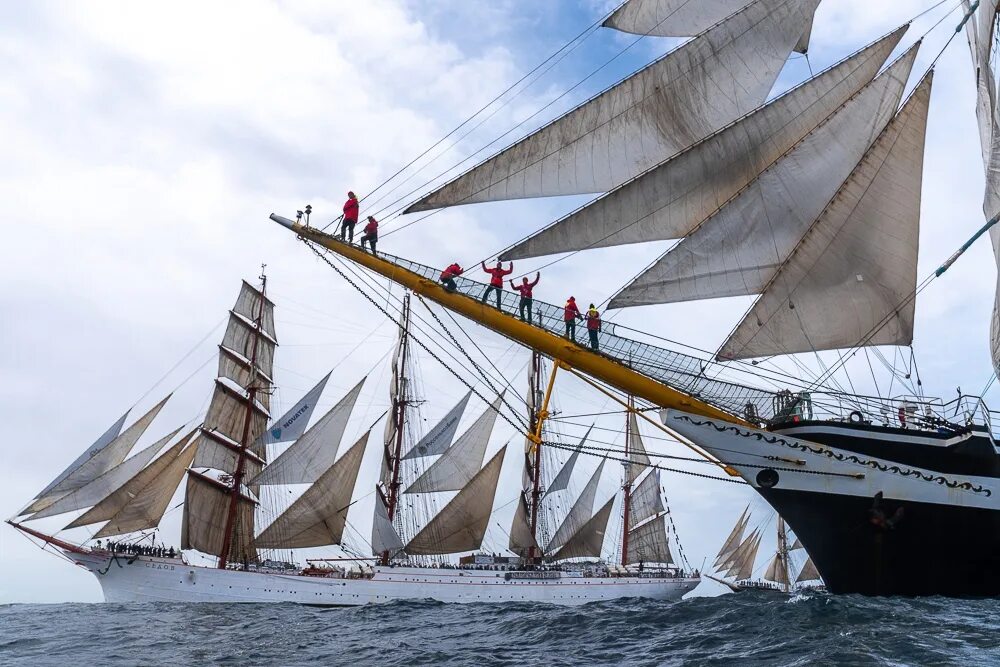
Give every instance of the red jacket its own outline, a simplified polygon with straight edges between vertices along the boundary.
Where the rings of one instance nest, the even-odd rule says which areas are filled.
[[[509,274],[513,273],[512,263],[510,269],[506,270],[499,268],[487,268],[485,263],[481,263],[484,271],[492,275],[490,282],[491,286],[502,288],[504,283],[504,277]]]
[[[588,310],[586,317],[587,328],[590,330],[601,330],[601,321],[599,313],[595,310]]]
[[[539,277],[533,282],[517,284],[510,280],[511,287],[516,291],[519,292],[522,298],[528,299],[532,298],[532,288],[537,285],[540,279]]]
[[[368,221],[368,222],[364,228],[364,233],[370,235],[377,235],[378,225],[377,221],[373,219]]]
[[[575,300],[570,299],[566,304],[564,308],[564,321],[571,321],[575,319],[580,316],[580,312],[576,304]]]
[[[357,221],[359,213],[359,203],[357,199],[349,198],[343,207],[344,221]]]
[[[463,274],[463,270],[459,264],[453,263],[446,268],[441,274],[440,279],[443,280],[461,275]]]

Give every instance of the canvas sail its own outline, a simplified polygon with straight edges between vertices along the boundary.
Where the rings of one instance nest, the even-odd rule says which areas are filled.
[[[221,555],[225,537],[225,531],[232,495],[232,489],[219,481],[196,472],[189,470],[185,496],[184,513],[182,521],[181,549],[192,549],[215,556]],[[257,502],[240,492],[238,498],[229,555],[229,562],[256,562],[257,556],[253,540],[254,532],[254,513]]]
[[[786,562],[786,558],[783,554],[777,553],[770,562],[763,579],[786,586],[790,584],[788,574],[788,570]]]
[[[575,450],[573,451],[552,481],[545,489],[546,494],[567,489],[573,472],[581,452],[593,428],[592,424],[586,432]]]
[[[899,113],[873,145],[834,198],[771,281],[753,307],[719,351],[719,358],[737,359],[852,347],[856,345],[908,345],[912,341],[915,301],[909,298],[916,290],[923,155],[932,78],[929,72]]]
[[[394,554],[402,550],[404,546],[402,541],[388,517],[388,510],[376,486],[376,496],[373,522],[372,543],[373,554],[377,555],[387,552]]]
[[[406,213],[467,203],[546,196],[606,192],[696,142],[763,103],[789,55],[806,28],[820,0],[756,0],[736,14],[440,188],[408,208]]]
[[[727,570],[727,576],[732,576],[738,569],[746,553],[753,548],[754,543],[758,536],[758,531],[754,530],[744,539],[724,562],[719,566],[719,570]]]
[[[637,420],[635,413],[630,412],[628,421],[629,429],[629,462],[626,466],[626,484],[632,484],[642,472],[647,469],[650,464],[650,460],[643,443]]]
[[[805,581],[821,580],[821,577],[811,558],[807,558],[807,559],[796,579],[795,583],[799,583]]]
[[[714,563],[715,567],[720,568],[725,561],[726,562],[737,548],[741,544],[745,530],[749,521],[749,504],[740,516],[726,540],[718,553]]]
[[[405,547],[407,553],[415,555],[428,555],[458,553],[480,548],[488,526],[503,460],[506,450],[506,446],[499,450],[493,457],[447,505],[424,526]]]
[[[658,470],[654,470],[645,477],[631,493],[630,500],[629,527],[630,529],[644,521],[665,511],[665,508],[660,490],[660,478]]]
[[[277,341],[268,336],[266,332],[257,329],[253,322],[242,318],[231,311],[228,325],[221,345],[232,354],[237,355],[247,360],[251,360],[256,352],[256,366],[265,379],[273,378],[273,362]]]
[[[325,376],[308,392],[281,417],[273,422],[266,433],[258,438],[269,444],[296,440],[303,434],[331,375],[332,371]]]
[[[745,580],[750,578],[753,573],[754,565],[761,541],[761,536],[758,532],[754,537],[748,549],[742,554],[739,562],[734,569],[730,569],[730,576],[732,576],[737,580]]]
[[[572,507],[558,528],[554,536],[546,546],[545,550],[547,553],[555,551],[564,545],[591,517],[601,475],[606,461],[602,459],[599,465],[589,480]]]
[[[471,390],[413,447],[401,458],[406,459],[411,459],[423,457],[441,455],[449,448],[453,441],[463,414],[472,394]]]
[[[629,531],[629,548],[627,558],[627,564],[644,562],[648,563],[673,564],[673,560],[669,545],[669,539],[667,534],[665,521],[661,518],[646,523]]]
[[[241,286],[241,290],[236,303],[233,308],[233,312],[251,322],[255,322],[259,315],[261,331],[270,339],[276,341],[274,322],[274,303],[264,295],[261,291],[244,280]]]
[[[501,255],[504,261],[564,252],[678,238],[682,238],[723,205],[859,91],[872,81],[906,31],[904,26],[690,147],[599,198],[594,200],[512,247]]]
[[[603,542],[614,501],[614,496],[605,503],[605,505],[579,528],[552,557],[553,560],[562,560],[571,558],[590,557],[599,558],[602,552]]]
[[[240,456],[242,451],[244,459],[244,479],[252,479],[261,472],[264,465],[264,460],[258,456],[249,448],[245,450],[239,443],[228,438],[219,432],[207,430],[203,427],[199,429],[198,444],[198,450],[193,465],[197,468],[209,468],[222,471],[228,474],[235,474]]]
[[[733,296],[758,294],[798,243],[895,114],[920,44],[910,49],[871,83],[760,175],[747,187],[619,293],[608,306],[613,308]]]
[[[525,496],[521,494],[516,509],[509,536],[509,549],[523,557],[533,550],[540,553],[539,546],[531,529],[529,518],[529,511]]]
[[[370,432],[365,434],[313,484],[280,515],[255,538],[257,548],[295,549],[340,544],[359,471]]]

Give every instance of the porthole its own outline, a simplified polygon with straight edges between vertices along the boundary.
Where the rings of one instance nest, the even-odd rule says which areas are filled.
[[[777,471],[771,468],[767,468],[759,471],[756,476],[756,481],[758,486],[765,489],[769,489],[775,487],[779,481],[779,475]]]

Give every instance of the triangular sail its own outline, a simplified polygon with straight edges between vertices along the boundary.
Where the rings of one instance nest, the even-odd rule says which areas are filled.
[[[816,567],[811,558],[808,558],[796,578],[795,583],[799,583],[805,581],[821,580],[821,577]]]
[[[790,584],[788,577],[787,556],[780,553],[776,553],[770,562],[763,579],[786,586]]]
[[[503,253],[502,259],[517,259],[570,251],[679,238],[685,236],[839,108],[852,96],[872,81],[906,31],[906,27],[902,27],[708,137],[561,219]]]
[[[804,548],[804,547],[799,538],[796,538],[789,550],[791,551]]]
[[[583,557],[601,557],[604,539],[614,500],[613,496],[605,505],[578,529],[552,557],[552,560],[559,560]]]
[[[408,494],[450,491],[456,491],[463,488],[481,468],[503,397],[502,393],[491,405],[458,439],[450,448],[403,492]]]
[[[744,539],[730,555],[721,564],[718,569],[720,570],[727,570],[727,576],[732,576],[738,569],[748,551],[752,549],[755,541],[758,537],[758,531],[754,530]]]
[[[269,444],[296,440],[303,434],[331,375],[332,371],[325,376],[308,392],[281,417],[277,419],[259,439],[263,440]]]
[[[604,468],[605,460],[602,460],[550,541],[545,548],[546,552],[551,552],[563,546],[591,517],[601,476]]]
[[[877,78],[762,173],[748,186],[642,274],[614,298],[609,306],[614,308],[730,296],[758,294],[803,237],[805,233],[895,114],[918,49],[916,44]]]
[[[629,531],[629,548],[627,560],[627,564],[643,562],[650,563],[673,564],[673,558],[669,546],[669,540],[666,530],[666,521],[661,518],[646,523]]]
[[[660,487],[660,478],[658,470],[652,470],[632,491],[630,497],[629,529],[633,528],[642,522],[665,511],[665,506],[663,502]]]
[[[391,555],[403,550],[404,545],[388,516],[388,510],[376,486],[376,494],[372,536],[372,551],[376,556],[387,552]]]
[[[629,443],[629,462],[626,466],[626,480],[627,484],[632,484],[644,470],[646,470],[650,464],[650,460],[643,443],[637,420],[635,413],[630,413],[628,421],[630,442]]]
[[[342,538],[347,516],[370,431],[365,434],[313,484],[280,515],[255,538],[257,548],[272,548],[289,549],[314,547],[339,544]]]
[[[572,476],[572,474],[584,446],[593,428],[592,424],[586,432],[577,447],[571,454],[554,478],[551,483],[547,485],[545,491],[547,494],[566,489]]]
[[[509,536],[509,549],[513,552],[525,557],[532,550],[538,550],[538,545],[529,523],[529,510],[525,499],[523,493],[518,500]]]
[[[253,485],[295,484],[313,483],[333,465],[344,433],[351,414],[365,381],[364,378],[353,388],[313,426],[283,452],[259,475],[250,481]]]
[[[923,155],[932,80],[930,72],[858,165],[825,211],[820,216],[719,352],[720,358],[737,359],[852,347],[856,345],[907,345],[912,341],[915,301],[909,298],[916,290]]]
[[[761,541],[761,535],[757,532],[749,547],[741,556],[740,560],[735,569],[735,571],[731,570],[731,575],[737,580],[744,580],[751,577],[754,569],[754,565]]]
[[[507,446],[498,451],[493,457],[470,481],[405,547],[407,553],[417,555],[448,554],[474,550],[480,548],[488,526],[504,457]]]
[[[94,538],[102,538],[114,535],[120,535],[154,528],[158,526],[188,467],[192,462],[197,444],[192,444],[171,460],[162,472],[130,498],[125,506],[121,509],[95,534]]]
[[[147,465],[176,435],[181,430],[178,428],[151,445],[145,448],[83,487],[74,491],[59,499],[50,506],[32,516],[32,520],[39,519],[95,505],[118,489]]]
[[[531,197],[606,192],[729,123],[763,103],[787,59],[811,19],[819,0],[755,0],[736,14],[440,188],[407,209],[406,213],[461,204]]]
[[[441,455],[446,451],[453,441],[465,409],[472,395],[470,390],[425,436],[401,458],[406,459],[411,459],[423,457]]]
[[[723,563],[728,560],[741,543],[746,528],[749,521],[749,504],[738,519],[729,535],[718,553],[714,563],[715,567],[721,567]]]
[[[632,34],[668,37],[688,37],[696,35],[709,28],[747,5],[750,0],[627,0],[604,21],[603,26]],[[802,53],[807,53],[812,25],[810,20],[803,35],[796,44],[795,51]]]

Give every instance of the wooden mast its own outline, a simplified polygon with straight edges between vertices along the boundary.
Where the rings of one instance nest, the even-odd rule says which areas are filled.
[[[784,519],[779,515],[777,521],[777,552],[779,560],[779,564],[783,570],[783,579],[782,586],[785,593],[790,593],[790,571],[788,554],[787,533],[785,527]]]
[[[391,472],[391,479],[388,491],[387,504],[387,512],[390,523],[394,521],[398,501],[399,489],[401,485],[400,476],[401,453],[404,435],[405,415],[407,405],[405,372],[408,350],[408,337],[410,317],[410,295],[408,291],[404,296],[401,317],[399,365],[396,376],[396,383],[392,408],[392,418],[395,424],[395,439],[388,461]],[[389,565],[390,553],[385,550],[381,555],[381,565]]]
[[[247,389],[247,402],[242,435],[239,444],[236,467],[233,477],[233,483],[227,517],[223,535],[223,543],[219,557],[218,569],[226,569],[231,551],[238,506],[241,495],[240,491],[245,471],[246,452],[249,445],[251,424],[253,420],[253,408],[257,391],[257,359],[266,293],[266,284],[267,278],[264,272],[265,265],[262,265],[261,288],[257,311],[254,321],[254,330],[250,361],[250,379]]]
[[[532,470],[532,484],[530,508],[530,530],[537,546],[539,535],[539,511],[541,495],[541,443],[533,443],[531,460]],[[542,365],[541,355],[537,351],[533,351],[531,360],[532,370],[529,383],[529,390],[531,394],[529,421],[530,431],[535,432],[538,426],[540,407],[537,403],[541,388],[539,383]],[[535,546],[530,546],[527,558],[531,561],[541,556],[540,550]]]
[[[631,480],[632,466],[630,460],[632,432],[631,426],[634,407],[634,396],[628,395],[628,408],[626,412],[625,446],[624,454],[625,464],[625,478],[623,488],[623,521],[621,547],[621,566],[627,566],[628,562],[629,532],[630,507],[631,503]]]

